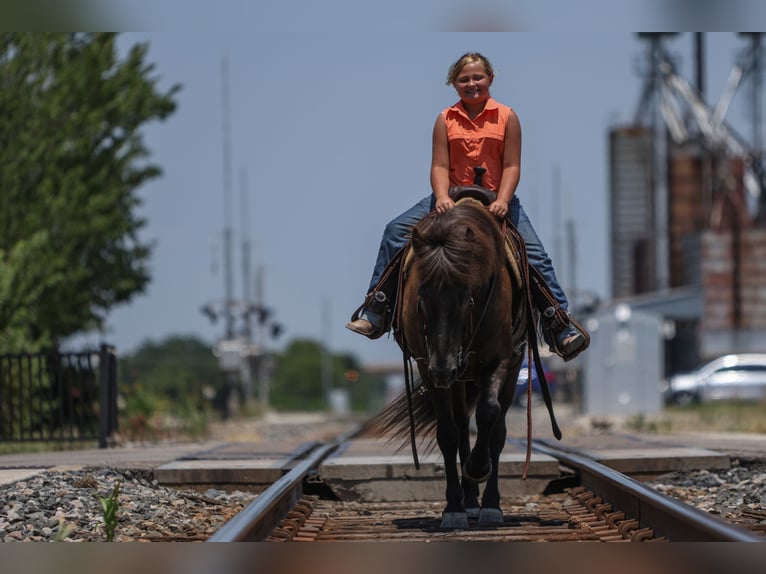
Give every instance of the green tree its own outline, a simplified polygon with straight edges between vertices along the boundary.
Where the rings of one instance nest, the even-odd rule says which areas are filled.
[[[276,356],[275,369],[272,384],[271,402],[274,407],[281,410],[323,410],[327,408],[323,378],[323,354],[325,350],[319,342],[306,339],[295,339],[287,347],[284,352]],[[384,380],[366,377],[360,373],[361,368],[356,358],[348,354],[329,354],[329,379],[327,383],[330,388],[349,388],[352,409],[365,411],[379,406],[380,402],[374,399],[384,393]]]
[[[289,343],[285,351],[275,357],[275,369],[272,382],[271,401],[273,407],[282,410],[302,410],[306,411],[323,410],[326,406],[322,382],[322,347],[318,342],[305,339],[295,339]]]
[[[208,386],[214,389],[221,385],[222,375],[210,345],[195,337],[187,336],[171,336],[158,343],[150,341],[145,342],[133,353],[120,358],[118,375],[121,386],[132,387],[138,386],[151,393],[165,397],[177,405],[188,401],[197,402],[202,399],[203,389]]]
[[[148,266],[152,245],[141,241],[137,235],[146,222],[135,213],[141,202],[136,190],[162,173],[159,167],[152,164],[140,130],[149,121],[167,119],[177,107],[173,97],[180,88],[177,84],[164,92],[159,91],[153,65],[146,63],[147,44],[133,46],[123,60],[118,57],[115,33],[1,33],[0,38],[0,350],[14,350],[21,345],[52,346],[75,333],[101,326],[109,310],[143,292],[151,278]]]
[[[157,343],[146,341],[133,353],[122,356],[118,362],[118,384],[122,400],[120,429],[127,434],[148,439],[164,433],[161,420],[169,420],[164,416],[157,419],[154,414],[168,415],[177,422],[176,431],[180,430],[193,437],[205,435],[209,420],[211,401],[222,385],[223,377],[210,345],[194,336],[171,336]]]

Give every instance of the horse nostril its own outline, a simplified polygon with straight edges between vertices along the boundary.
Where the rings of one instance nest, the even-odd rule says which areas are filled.
[[[435,386],[439,388],[445,388],[449,387],[456,377],[457,373],[457,368],[441,367],[431,367],[429,370],[429,374]]]

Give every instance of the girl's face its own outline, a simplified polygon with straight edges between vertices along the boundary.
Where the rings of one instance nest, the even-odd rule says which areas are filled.
[[[493,77],[488,75],[481,63],[477,62],[465,64],[454,80],[453,84],[461,100],[466,104],[477,104],[485,101],[489,96],[489,89],[492,83]]]

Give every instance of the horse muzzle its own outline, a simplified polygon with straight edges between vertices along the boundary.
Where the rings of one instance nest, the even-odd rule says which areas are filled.
[[[435,388],[448,389],[457,377],[457,368],[453,367],[429,367],[428,372]]]

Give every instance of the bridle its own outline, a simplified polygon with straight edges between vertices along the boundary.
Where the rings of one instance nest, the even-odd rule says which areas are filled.
[[[465,375],[471,355],[476,353],[473,347],[477,334],[482,325],[494,295],[497,278],[497,272],[492,276],[482,309],[477,320],[474,325],[474,315],[473,311],[475,304],[475,300],[473,294],[468,295],[465,307],[468,309],[467,316],[468,329],[463,331],[468,334],[458,349],[457,357],[458,381]],[[426,357],[415,358],[416,361],[425,361],[430,354],[430,346],[427,328],[427,321],[421,305],[422,298],[418,298],[417,307],[417,312],[424,329],[424,341],[426,349]]]
[[[494,294],[497,276],[496,272],[492,277],[484,305],[475,325],[473,325],[473,313],[469,312],[469,332],[471,333],[465,346],[461,345],[458,351],[458,369],[459,371],[458,378],[465,374],[468,364],[468,360],[471,354],[475,352],[472,347],[477,334],[482,324]],[[472,310],[474,303],[474,298],[469,295],[468,307]]]

